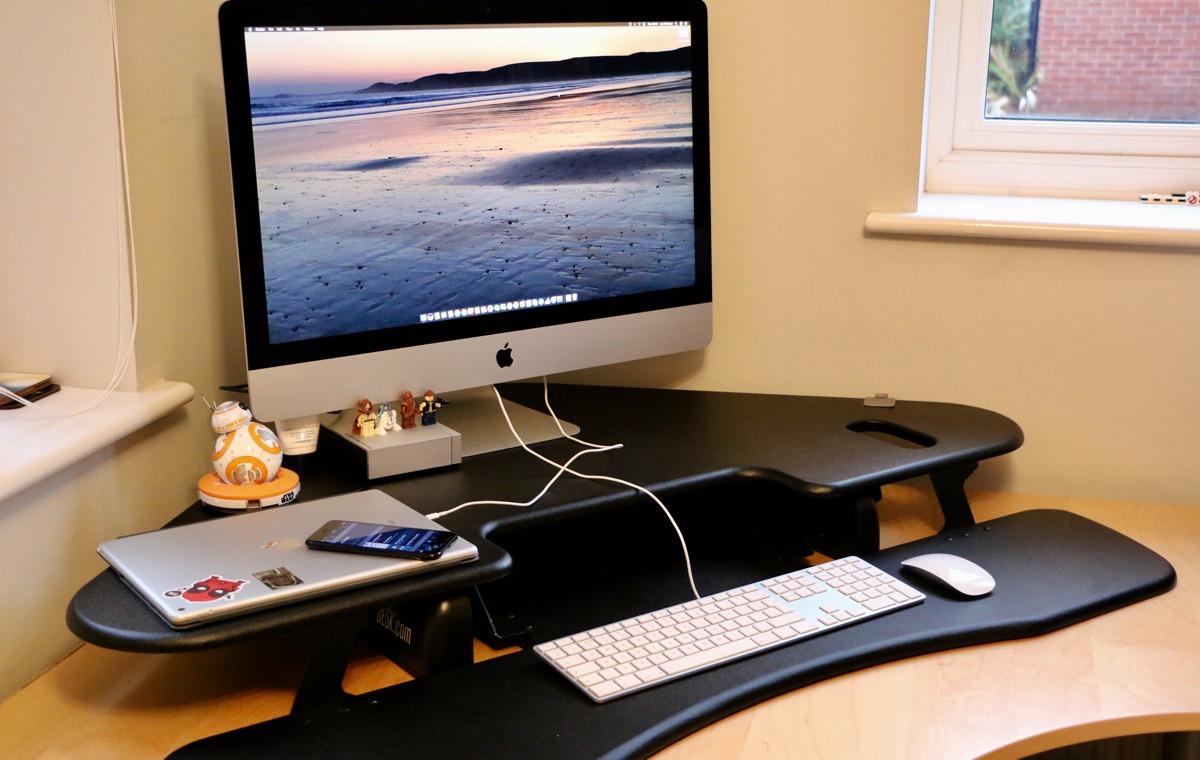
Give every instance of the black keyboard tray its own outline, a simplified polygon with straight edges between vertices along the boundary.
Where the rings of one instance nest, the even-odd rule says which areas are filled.
[[[906,580],[928,594],[925,603],[600,705],[591,702],[527,650],[348,699],[337,710],[295,714],[196,742],[173,753],[172,758],[296,758],[367,757],[452,758],[505,757],[533,759],[645,757],[714,721],[779,694],[825,679],[893,660],[958,647],[1040,635],[1162,593],[1175,586],[1175,572],[1168,562],[1141,544],[1085,518],[1055,509],[1024,512],[884,550],[865,557],[886,571]],[[937,550],[963,555],[991,571],[998,585],[992,594],[967,601],[900,567],[901,559]]]

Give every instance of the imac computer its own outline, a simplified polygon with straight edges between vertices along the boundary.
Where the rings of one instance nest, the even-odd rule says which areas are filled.
[[[229,0],[219,14],[251,410],[260,420],[280,422],[358,406],[360,399],[396,404],[403,393],[446,392],[701,348],[711,337],[711,245],[706,11],[699,0]]]

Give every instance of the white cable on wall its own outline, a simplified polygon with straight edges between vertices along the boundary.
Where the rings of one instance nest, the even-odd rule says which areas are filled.
[[[113,78],[115,87],[118,164],[116,174],[116,181],[119,189],[116,212],[122,223],[121,231],[126,242],[124,250],[121,245],[122,234],[118,235],[116,246],[117,310],[117,335],[120,342],[122,319],[122,301],[120,296],[124,289],[121,274],[123,253],[128,257],[128,284],[130,299],[130,328],[127,341],[119,343],[110,380],[99,396],[88,404],[78,409],[50,413],[18,395],[0,387],[0,395],[22,404],[26,408],[19,413],[52,419],[75,416],[94,409],[108,399],[124,378],[133,359],[138,320],[138,283],[132,223],[132,203],[127,179],[129,175],[118,49],[118,39],[115,0],[108,0]]]

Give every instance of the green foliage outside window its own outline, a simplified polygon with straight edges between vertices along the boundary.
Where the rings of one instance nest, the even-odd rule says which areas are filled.
[[[1032,116],[1036,106],[1036,88],[1039,78],[1036,56],[1037,44],[1037,18],[1038,0],[994,0],[988,70],[986,115],[990,117]]]

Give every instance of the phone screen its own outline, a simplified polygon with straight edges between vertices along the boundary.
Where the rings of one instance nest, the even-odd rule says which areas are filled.
[[[441,556],[445,549],[457,538],[456,534],[438,529],[403,527],[351,521],[331,521],[307,539],[307,545],[314,548],[383,555],[416,559],[433,559]]]

